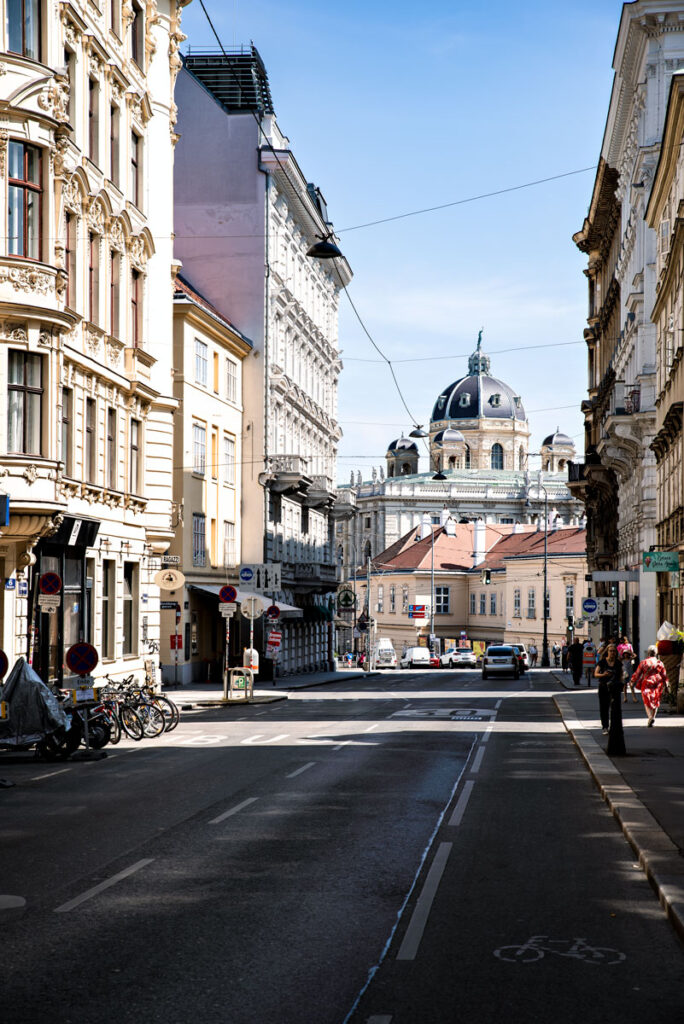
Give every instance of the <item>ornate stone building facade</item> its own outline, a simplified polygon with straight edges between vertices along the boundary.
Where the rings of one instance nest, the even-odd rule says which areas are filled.
[[[175,114],[173,91],[178,64],[181,3],[176,0],[104,0],[100,3],[35,1],[0,5],[0,95],[1,236],[6,239],[0,257],[0,380],[7,382],[7,403],[0,424],[0,489],[10,496],[10,520],[0,528],[2,646],[11,658],[28,654],[45,680],[64,681],[64,649],[79,639],[93,642],[101,658],[97,673],[140,670],[159,638],[159,593],[152,580],[172,537],[172,418],[176,403],[172,395],[171,353],[172,175]],[[38,599],[38,578],[49,569],[62,579],[59,608],[49,615]]]
[[[179,78],[177,94],[181,140],[177,149],[175,182],[176,250],[188,278],[253,342],[254,350],[244,363],[242,562],[282,564],[282,590],[268,596],[292,607],[284,617],[278,670],[286,674],[329,664],[332,658],[331,599],[337,580],[331,511],[336,499],[336,450],[341,433],[337,421],[337,384],[340,371],[337,330],[339,291],[352,277],[347,262],[311,259],[306,254],[318,237],[330,235],[332,227],[322,193],[302,175],[289,141],[278,127],[265,68],[254,46],[223,54],[190,50]],[[262,676],[272,668],[262,660]]]
[[[359,472],[340,492],[346,502],[347,514],[336,526],[337,558],[346,575],[398,541],[409,530],[420,526],[426,511],[435,525],[447,515],[457,522],[480,521],[489,525],[542,524],[548,512],[549,528],[562,525],[579,526],[585,512],[582,503],[570,494],[567,484],[567,464],[576,456],[572,440],[558,431],[546,438],[539,453],[528,453],[530,431],[521,396],[511,386],[491,376],[491,362],[478,341],[477,348],[468,361],[468,373],[442,390],[436,401],[429,426],[430,473],[419,473],[419,443],[403,437],[392,441],[387,449],[386,468],[373,469],[371,480],[363,481]],[[534,470],[528,462],[534,454],[542,458]]]
[[[573,241],[588,257],[589,310],[587,330],[589,393],[583,407],[585,415],[585,463],[571,467],[571,490],[585,501],[587,509],[587,549],[589,570],[641,569],[643,553],[656,542],[656,468],[651,444],[656,430],[656,339],[651,314],[656,297],[656,266],[658,237],[644,219],[660,145],[668,81],[684,59],[684,28],[680,11],[668,3],[640,0],[623,6],[613,64],[615,76],[596,180],[588,216]],[[620,585],[620,627],[642,648],[654,641],[656,625],[655,575],[642,572],[638,582]]]
[[[684,72],[676,72],[672,79],[661,151],[646,215],[648,224],[659,240],[657,262],[657,295],[652,314],[657,333],[656,408],[656,433],[651,446],[657,459],[657,549],[680,552],[684,552],[684,494],[682,425],[684,404],[684,371],[682,365],[684,350],[684,219],[681,214],[684,197],[684,165],[682,156],[684,139]],[[684,623],[684,588],[668,573],[657,573],[657,604],[659,620],[666,619],[682,627]]]

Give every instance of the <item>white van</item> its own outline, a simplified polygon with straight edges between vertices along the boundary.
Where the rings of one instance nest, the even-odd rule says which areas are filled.
[[[400,668],[430,668],[430,650],[426,647],[409,647],[402,655],[400,661]]]
[[[384,668],[391,668],[396,669],[397,665],[397,660],[396,653],[390,638],[378,638],[374,648],[374,659],[375,667],[379,669]]]

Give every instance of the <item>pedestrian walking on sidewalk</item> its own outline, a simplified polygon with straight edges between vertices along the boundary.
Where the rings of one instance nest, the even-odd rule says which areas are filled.
[[[568,655],[569,649],[566,641],[563,640],[561,651],[561,657],[562,671],[567,673],[568,669]]]
[[[622,642],[617,645],[618,658],[622,661],[623,665],[624,675],[623,700],[627,703],[627,692],[628,684],[631,689],[633,702],[637,704],[637,699],[635,695],[634,688],[632,681],[633,663],[635,659],[635,653],[631,644],[627,636],[623,636]]]
[[[536,646],[533,641],[529,648],[530,664],[531,668],[535,668],[537,663],[538,655],[538,651]]]
[[[583,670],[583,647],[579,639],[575,638],[573,642],[568,649],[568,661],[575,686],[580,686],[580,683]]]
[[[631,679],[631,686],[641,690],[644,707],[648,720],[646,724],[650,727],[654,725],[657,712],[659,708],[663,691],[668,684],[667,672],[663,663],[657,656],[657,649],[655,645],[650,645],[647,650],[647,657],[640,663]]]
[[[607,646],[604,657],[600,659],[595,672],[595,677],[598,681],[599,708],[603,732],[608,734],[608,743],[606,751],[609,756],[620,756],[626,753],[622,723],[621,700],[623,685],[623,666],[618,657],[616,645],[612,643]]]
[[[597,661],[597,653],[596,648],[591,639],[588,639],[585,643],[583,649],[583,666],[588,688],[591,687],[591,681],[593,677]]]

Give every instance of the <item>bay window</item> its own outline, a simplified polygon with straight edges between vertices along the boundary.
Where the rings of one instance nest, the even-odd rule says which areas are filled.
[[[7,0],[7,28],[8,50],[37,61],[41,60],[41,46],[40,42],[41,28],[41,5],[40,0]]]
[[[41,149],[12,139],[8,147],[8,254],[36,260],[41,259],[42,174],[41,163]]]
[[[40,455],[42,446],[41,442],[42,426],[42,360],[40,356],[23,351],[10,350],[8,354],[8,452],[14,453]]]

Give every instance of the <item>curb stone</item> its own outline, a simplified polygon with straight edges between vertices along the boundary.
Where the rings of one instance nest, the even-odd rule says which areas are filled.
[[[566,696],[558,694],[553,699],[565,727],[579,751],[596,785],[636,856],[640,867],[654,890],[667,917],[680,938],[684,942],[684,861],[678,848],[646,807],[625,782],[619,770],[590,733],[577,718],[574,708]]]

